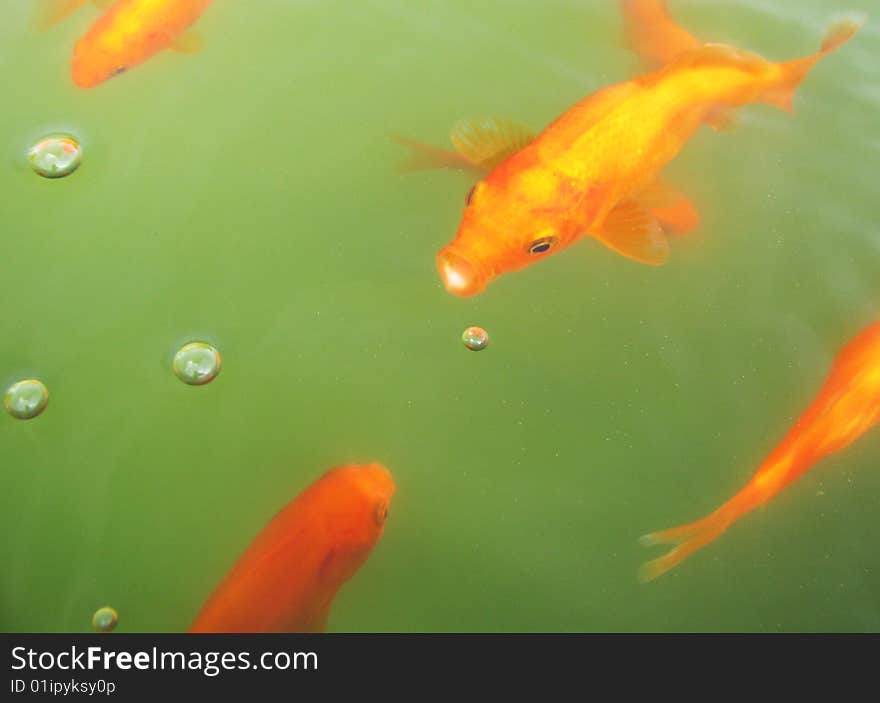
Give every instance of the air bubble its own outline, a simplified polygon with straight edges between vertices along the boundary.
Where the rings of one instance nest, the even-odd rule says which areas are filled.
[[[210,344],[202,342],[192,342],[182,347],[175,355],[173,363],[173,371],[181,381],[190,385],[201,385],[209,383],[219,375],[221,368],[221,357],[219,351]]]
[[[78,142],[70,136],[52,135],[37,142],[29,151],[28,158],[35,172],[41,176],[48,178],[59,178],[67,176],[74,172],[80,165],[82,156],[82,149]]]
[[[462,341],[467,348],[472,351],[479,351],[485,349],[489,343],[489,336],[486,330],[477,326],[473,326],[466,329],[462,335]]]
[[[48,403],[49,393],[47,387],[39,380],[27,379],[16,382],[7,389],[4,398],[4,406],[8,413],[17,419],[28,419],[35,418],[44,411]]]
[[[92,618],[92,627],[96,632],[107,633],[113,631],[117,625],[119,617],[117,612],[113,607],[105,606],[98,609],[94,614]]]

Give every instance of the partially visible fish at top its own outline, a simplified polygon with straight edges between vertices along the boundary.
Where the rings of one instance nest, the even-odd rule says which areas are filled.
[[[84,89],[92,88],[144,62],[160,51],[170,49],[185,53],[195,53],[202,47],[200,38],[187,30],[198,20],[210,4],[212,0],[117,0],[113,2],[93,0],[94,4],[105,11],[76,43],[71,64],[71,76],[75,85]],[[88,0],[44,0],[44,10],[39,21],[42,26],[52,26]]]
[[[875,323],[863,331],[839,351],[827,379],[813,402],[793,425],[789,432],[759,467],[749,482],[735,495],[708,516],[694,522],[643,536],[640,541],[645,546],[669,544],[674,547],[665,554],[643,565],[638,575],[642,582],[653,580],[678,565],[691,554],[718,538],[732,523],[768,500],[802,475],[825,456],[843,450],[880,421],[880,323]]]
[[[726,126],[728,110],[754,102],[765,102],[791,112],[793,93],[817,61],[850,40],[862,23],[856,19],[844,19],[832,24],[818,52],[803,58],[777,63],[731,46],[712,44],[693,46],[690,35],[673,32],[670,24],[655,25],[672,39],[649,41],[653,29],[643,29],[642,46],[652,45],[650,60],[671,60],[659,70],[600,90],[573,106],[530,142],[528,131],[505,120],[481,120],[459,125],[453,132],[454,153],[399,138],[412,153],[404,168],[465,168],[486,174],[467,195],[461,223],[456,238],[436,255],[439,273],[447,291],[463,297],[479,293],[497,276],[532,264],[588,235],[621,255],[652,266],[664,263],[669,255],[668,234],[693,230],[700,217],[689,199],[665,182],[660,171],[676,156],[701,125]],[[648,3],[627,3],[623,10],[648,10]],[[630,14],[631,36],[639,35],[631,27],[638,17]],[[654,6],[665,11],[665,3]]]

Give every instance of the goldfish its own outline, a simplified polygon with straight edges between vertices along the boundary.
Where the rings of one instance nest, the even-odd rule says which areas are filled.
[[[743,489],[707,517],[685,525],[645,535],[639,540],[646,546],[669,544],[676,545],[669,552],[643,565],[638,573],[641,581],[653,580],[679,564],[691,554],[716,539],[736,520],[767,501],[798,478],[825,456],[843,450],[880,420],[880,321],[862,331],[837,354],[828,377],[813,402],[799,418],[788,433],[763,462]]]
[[[197,35],[186,32],[201,16],[212,0],[118,0],[111,2],[94,0],[94,4],[105,11],[75,44],[71,67],[71,77],[76,86],[85,89],[94,87],[142,63],[164,49],[171,49],[186,53],[194,53],[199,50],[201,42]],[[50,26],[88,1],[86,0],[51,0],[42,18],[42,26]]]
[[[694,46],[689,39],[672,39],[667,47],[659,39],[650,56],[669,61],[657,70],[628,81],[605,87],[574,105],[532,139],[526,129],[514,129],[505,121],[486,119],[459,124],[451,135],[456,152],[446,152],[405,140],[413,155],[404,168],[467,167],[485,174],[468,193],[456,238],[437,253],[437,268],[448,292],[461,296],[477,295],[495,277],[533,264],[589,235],[623,256],[648,265],[662,265],[670,255],[669,234],[691,231],[700,219],[692,201],[663,179],[661,170],[677,156],[701,125],[724,123],[724,111],[755,102],[767,102],[791,113],[793,93],[817,61],[849,41],[861,24],[854,18],[832,24],[818,52],[804,58],[777,63],[732,46],[712,44]]]
[[[395,486],[389,471],[379,463],[336,467],[328,471],[273,517],[207,599],[190,628],[189,632],[319,632],[325,629],[330,607],[339,588],[354,575],[366,560],[383,532]]]

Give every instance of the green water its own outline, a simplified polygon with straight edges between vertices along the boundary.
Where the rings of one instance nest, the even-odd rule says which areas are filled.
[[[388,137],[394,132],[442,145],[453,122],[468,115],[503,115],[541,128],[586,93],[633,75],[635,61],[622,45],[617,3],[594,0],[408,0],[215,2],[198,24],[206,46],[196,57],[168,52],[92,91],[79,91],[68,79],[70,48],[97,15],[88,7],[45,34],[29,28],[30,3],[4,0],[0,26],[2,289],[0,324],[0,383],[39,377],[52,393],[47,411],[28,422],[1,415],[0,630],[86,631],[96,608],[111,604],[120,614],[119,632],[185,630],[202,601],[270,516],[333,464],[379,460],[391,469],[398,487],[385,533],[366,565],[340,592],[330,617],[330,631],[880,630],[880,431],[870,432],[845,452],[831,457],[661,580],[643,586],[635,580],[638,564],[659,553],[637,545],[638,535],[702,517],[738,490],[817,392],[837,349],[880,315],[880,236],[876,206],[880,135],[880,2],[865,0],[851,7],[876,15],[853,42],[818,65],[799,91],[794,117],[765,106],[749,107],[735,133],[700,132],[671,167],[670,176],[697,202],[704,220],[698,233],[674,243],[671,261],[660,269],[637,265],[588,240],[528,269],[500,278],[475,299],[455,299],[439,283],[433,256],[454,234],[471,177],[451,172],[400,175],[394,167],[404,154]],[[814,51],[837,1],[671,1],[672,11],[693,32],[786,59]],[[36,139],[56,129],[78,135],[85,150],[81,169],[66,179],[44,180],[30,171],[25,152]],[[170,368],[175,350],[192,339],[213,343],[223,356],[222,374],[207,386],[185,386]],[[487,328],[493,342],[479,354],[465,350],[460,335],[469,324]]]

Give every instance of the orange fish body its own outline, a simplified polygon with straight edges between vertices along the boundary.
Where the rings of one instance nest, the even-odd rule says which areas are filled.
[[[480,181],[469,196],[457,235],[451,244],[439,251],[437,265],[447,290],[463,297],[480,292],[493,277],[528,265],[566,247],[588,233],[619,253],[643,263],[662,264],[670,253],[663,226],[675,228],[695,219],[689,201],[658,182],[660,170],[677,155],[696,130],[722,110],[762,100],[790,111],[793,92],[817,60],[850,39],[859,26],[850,20],[832,27],[819,53],[806,58],[777,64],[728,46],[708,45],[678,55],[667,67],[634,80],[607,87],[573,106],[529,144],[505,160]],[[666,213],[666,222],[654,208]]]
[[[191,50],[181,42],[181,35],[196,22],[212,0],[116,0],[75,45],[71,70],[73,82],[80,88],[90,88],[100,84],[108,79],[142,63],[163,49],[176,48],[186,51]]]
[[[395,486],[390,473],[380,464],[342,466],[330,470],[278,513],[255,539],[209,597],[190,628],[189,632],[318,632],[324,630],[331,604],[340,586],[354,575],[367,558],[382,532]]]
[[[830,374],[815,400],[761,465],[750,481],[741,491],[710,515],[693,523],[643,536],[641,542],[647,546],[659,544],[678,545],[662,556],[643,565],[639,577],[644,581],[652,580],[677,565],[689,555],[715,539],[734,521],[763,503],[796,479],[826,455],[844,449],[880,420],[880,323],[875,323],[861,333],[838,353]]]

